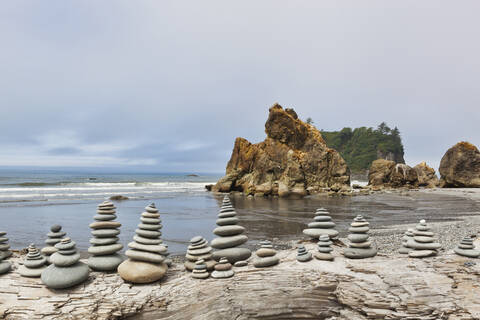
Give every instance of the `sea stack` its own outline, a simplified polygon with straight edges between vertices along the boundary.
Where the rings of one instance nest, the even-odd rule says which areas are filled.
[[[223,278],[229,278],[233,276],[234,275],[234,271],[232,269],[232,265],[227,261],[229,260],[225,258],[221,258],[218,264],[217,263],[214,267],[215,270],[211,273],[212,278],[220,279]]]
[[[414,230],[412,229],[408,229],[402,238],[402,246],[399,250],[399,253],[402,254],[408,254],[412,249],[408,247],[408,241],[412,239],[413,239],[414,234],[413,233]]]
[[[426,220],[421,220],[413,232],[414,236],[413,239],[408,240],[407,245],[408,247],[414,249],[408,253],[409,257],[416,258],[421,258],[426,257],[433,256],[437,254],[437,250],[441,248],[441,246],[439,243],[435,242],[434,233],[428,230],[432,229],[427,225]]]
[[[335,228],[335,224],[332,220],[331,216],[327,210],[323,208],[317,209],[315,214],[314,221],[308,224],[308,228],[303,230],[304,234],[314,239],[318,239],[322,235],[327,235],[331,238],[334,238],[338,236],[338,231],[333,228]]]
[[[471,258],[477,258],[480,256],[480,252],[479,250],[475,250],[475,247],[473,243],[473,239],[470,237],[464,237],[456,248],[454,248],[454,252],[459,255]]]
[[[329,237],[328,235],[321,235],[319,239],[318,246],[318,252],[315,253],[315,258],[319,260],[330,261],[334,261],[334,256],[330,253],[334,250],[331,248],[332,242]]]
[[[218,227],[213,230],[213,233],[219,237],[214,239],[211,242],[211,246],[216,249],[212,256],[217,261],[224,257],[227,258],[230,263],[246,260],[251,256],[251,251],[246,248],[237,247],[248,241],[248,236],[241,234],[245,231],[244,227],[237,225],[239,219],[236,217],[236,213],[234,208],[231,204],[229,199],[226,195],[225,197],[216,222]]]
[[[54,246],[58,250],[50,256],[50,261],[52,264],[45,269],[41,274],[41,280],[47,287],[55,289],[62,289],[72,287],[85,281],[89,275],[89,267],[85,264],[79,261],[80,259],[80,255],[77,251],[75,242],[68,237],[63,239]]]
[[[47,258],[43,256],[34,244],[30,244],[28,248],[28,252],[24,261],[22,265],[18,268],[18,272],[21,276],[26,277],[36,277],[36,278],[40,277],[43,271],[47,266]]]
[[[117,237],[120,232],[119,228],[121,224],[115,221],[116,217],[115,207],[113,203],[109,201],[105,201],[97,206],[97,213],[94,217],[95,222],[91,223],[89,227],[91,228],[93,237],[90,241],[92,245],[87,251],[92,255],[88,260],[89,267],[97,271],[116,271],[118,266],[124,259],[118,252],[123,248],[123,245],[118,243],[119,238]]]
[[[8,261],[3,261],[12,255],[12,252],[8,249],[10,249],[10,247],[8,243],[8,238],[6,238],[6,232],[0,231],[0,274],[4,274],[10,271],[11,267],[11,263]]]
[[[297,250],[297,255],[296,257],[297,261],[302,262],[307,262],[311,260],[312,258],[312,254],[306,250],[306,249],[304,245],[300,245]]]
[[[371,242],[368,235],[369,229],[369,223],[365,220],[363,216],[357,215],[351,224],[351,227],[347,230],[351,233],[347,236],[350,242],[349,247],[344,250],[344,257],[352,259],[361,259],[365,258],[374,257],[377,253],[377,249],[371,246]]]
[[[279,263],[279,259],[276,255],[276,250],[274,250],[271,242],[267,240],[265,240],[260,242],[261,247],[255,253],[257,257],[253,262],[255,268],[260,268],[273,266]]]
[[[49,262],[49,258],[48,257],[50,256],[58,250],[55,247],[56,244],[59,243],[66,234],[66,232],[61,231],[62,227],[61,226],[56,224],[56,225],[51,226],[50,231],[47,235],[48,238],[44,241],[47,245],[47,246],[41,249],[41,253],[46,256],[47,256],[47,261]]]
[[[125,280],[134,283],[149,283],[154,282],[162,278],[165,274],[168,268],[165,262],[165,256],[167,249],[162,243],[160,230],[162,227],[160,217],[158,210],[153,203],[146,207],[140,218],[141,222],[135,232],[134,241],[128,244],[129,249],[125,254],[129,259],[121,263],[118,267],[118,274]]]
[[[191,271],[194,269],[196,261],[202,259],[207,267],[207,270],[212,271],[216,263],[216,261],[212,259],[212,248],[208,245],[208,241],[204,238],[200,236],[196,236],[190,240],[190,244],[188,247],[186,257],[187,261],[184,264],[186,270]]]
[[[200,259],[195,262],[195,266],[192,272],[192,277],[198,279],[205,279],[209,277],[209,273],[208,273],[206,264],[205,264],[203,259]]]

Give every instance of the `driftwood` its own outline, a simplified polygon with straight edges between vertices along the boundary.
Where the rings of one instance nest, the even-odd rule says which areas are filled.
[[[383,256],[362,260],[349,260],[339,256],[338,247],[335,252],[337,256],[334,262],[311,261],[306,263],[300,263],[295,260],[296,250],[279,251],[281,263],[273,268],[256,269],[251,266],[236,269],[234,278],[221,280],[195,280],[179,265],[169,270],[166,277],[160,282],[148,285],[134,285],[123,282],[117,274],[91,273],[88,283],[69,290],[52,291],[44,287],[38,279],[21,278],[15,271],[0,277],[0,319],[155,319],[333,319],[480,319],[480,263],[469,265],[468,259],[451,254],[445,254],[423,260],[415,260],[400,256],[389,257]],[[315,250],[315,245],[307,244],[308,249]],[[18,257],[10,260],[20,261]]]

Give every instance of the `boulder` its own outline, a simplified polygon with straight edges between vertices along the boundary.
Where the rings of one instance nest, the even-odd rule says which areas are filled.
[[[212,191],[223,192],[240,191],[247,195],[261,194],[266,196],[273,195],[283,197],[302,197],[312,190],[319,190],[336,185],[350,187],[350,171],[344,160],[337,151],[328,148],[320,133],[315,127],[300,120],[293,109],[283,109],[280,105],[276,104],[269,109],[269,116],[265,125],[266,139],[262,142],[253,144],[243,138],[236,139],[231,157],[226,167],[226,175],[222,178],[212,187]]]
[[[415,188],[423,186],[424,187],[435,187],[439,181],[435,173],[435,169],[430,168],[424,161],[413,168],[403,163],[395,163],[394,161],[382,159],[379,159],[372,162],[369,172],[368,178],[369,182],[369,186],[376,187],[384,187],[395,188],[404,187]]]
[[[421,163],[417,165],[413,168],[416,172],[418,177],[418,186],[423,187],[421,186],[426,187],[433,188],[437,186],[439,182],[439,180],[435,172],[435,170],[427,165],[426,162],[421,162]]]
[[[480,187],[480,152],[476,146],[468,142],[460,142],[449,149],[441,159],[439,171],[441,176],[440,181],[440,187],[467,187],[476,188]]]

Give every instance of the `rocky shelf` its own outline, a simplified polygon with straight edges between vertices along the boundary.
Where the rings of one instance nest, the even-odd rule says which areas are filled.
[[[306,263],[296,262],[296,249],[279,251],[280,264],[271,268],[256,269],[251,265],[235,269],[235,276],[228,279],[218,279],[196,280],[178,264],[169,269],[165,278],[159,282],[147,285],[133,285],[125,282],[115,273],[103,273],[91,272],[88,282],[72,289],[52,291],[43,286],[38,279],[21,278],[15,270],[0,277],[0,319],[179,319],[336,319],[480,319],[480,263],[449,253],[426,259],[413,259],[404,257],[379,255],[371,259],[349,260],[339,256],[339,248],[335,246],[333,262],[313,260]],[[310,252],[315,252],[316,244],[308,242],[304,244]],[[16,254],[11,260],[17,265],[21,258]]]

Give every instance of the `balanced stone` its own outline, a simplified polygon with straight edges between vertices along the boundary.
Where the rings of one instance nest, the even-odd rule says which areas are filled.
[[[248,237],[244,234],[245,228],[241,226],[237,225],[239,220],[236,216],[236,213],[227,195],[222,202],[222,206],[218,215],[218,219],[216,223],[218,227],[214,229],[213,234],[219,236],[211,241],[211,246],[218,250],[212,253],[213,260],[219,261],[221,258],[225,258],[232,264],[238,261],[247,260],[251,255],[250,249],[238,247],[248,241]]]
[[[160,216],[157,209],[153,203],[147,206],[141,216],[141,223],[136,231],[136,236],[134,236],[134,242],[129,243],[129,249],[124,253],[129,259],[122,262],[118,267],[118,273],[124,280],[134,283],[148,283],[156,281],[162,278],[165,274],[168,268],[165,259],[168,251],[166,246],[162,244],[160,237],[161,232],[156,232],[155,235],[151,234],[145,237],[144,231],[149,231],[142,226],[142,224],[157,226],[161,224]],[[148,241],[140,241],[143,239],[148,239]],[[153,216],[155,218],[148,218]]]
[[[242,261],[243,260],[239,261],[238,261],[234,263],[234,266],[237,267],[244,267],[248,265],[248,262],[244,260]]]
[[[260,242],[261,246],[259,250],[258,249],[256,253],[257,257],[253,262],[254,267],[258,268],[267,267],[273,266],[279,263],[279,259],[276,255],[276,250],[274,250],[272,245],[270,241],[265,240],[265,241]]]
[[[402,238],[402,246],[399,250],[399,253],[403,254],[407,254],[413,249],[408,247],[408,241],[412,239],[413,239],[414,234],[413,233],[414,230],[412,229],[408,229]]]
[[[76,252],[75,243],[68,237],[63,239],[55,245],[57,252],[53,253],[50,258],[52,264],[41,272],[41,280],[47,287],[55,289],[62,289],[71,287],[86,281],[89,275],[89,267],[80,261],[80,255]],[[71,248],[66,250],[61,248]]]
[[[115,271],[119,265],[124,259],[122,255],[118,254],[117,252],[123,249],[123,244],[117,243],[119,238],[116,236],[120,233],[119,229],[121,225],[119,222],[113,221],[116,217],[115,205],[109,201],[105,201],[97,206],[97,213],[94,217],[95,222],[89,224],[92,231],[93,238],[89,242],[93,245],[87,249],[91,255],[88,260],[89,267],[97,271]],[[106,215],[106,219],[102,218]]]
[[[51,226],[50,231],[47,235],[48,238],[44,241],[47,245],[47,246],[41,249],[41,253],[46,256],[47,256],[47,262],[49,262],[49,261],[48,257],[57,251],[55,247],[56,244],[59,243],[66,234],[66,232],[61,231],[62,227],[59,225],[55,225]]]
[[[479,250],[475,250],[475,247],[473,243],[473,239],[469,237],[464,237],[456,248],[454,248],[454,252],[459,255],[471,258],[477,258],[480,256],[480,252]]]
[[[11,256],[10,246],[9,246],[8,242],[8,238],[4,237],[6,236],[6,232],[2,231],[0,231],[0,274],[4,274],[10,271],[11,269],[11,263],[8,261],[3,260]]]
[[[296,257],[297,261],[302,262],[306,262],[311,260],[312,258],[312,254],[306,250],[306,249],[304,245],[300,245],[297,250],[297,255]]]
[[[223,278],[229,278],[233,276],[234,275],[234,271],[232,270],[232,266],[228,261],[228,259],[224,257],[220,259],[219,263],[215,265],[214,269],[216,269],[211,273],[212,278],[218,278],[216,279]]]
[[[192,277],[194,278],[201,279],[205,279],[209,277],[209,273],[208,273],[206,264],[205,264],[203,259],[196,260],[194,268],[192,272]]]
[[[308,224],[308,228],[303,230],[304,234],[314,239],[318,239],[322,235],[327,235],[331,238],[334,238],[338,236],[338,231],[333,228],[335,228],[335,224],[332,219],[328,212],[323,208],[317,209],[315,214],[314,221]]]
[[[315,258],[319,260],[332,261],[334,260],[334,256],[330,253],[334,250],[331,248],[332,242],[329,236],[327,235],[321,235],[319,239],[319,241],[317,245],[318,247],[318,251],[314,255]]]
[[[408,253],[409,257],[416,258],[420,258],[433,256],[437,254],[437,250],[441,248],[441,245],[435,241],[433,233],[427,233],[431,228],[427,224],[425,220],[421,220],[418,224],[413,231],[413,237],[407,240],[406,245],[409,248],[413,249]]]
[[[346,258],[355,259],[360,259],[372,257],[377,254],[377,249],[371,246],[371,242],[368,240],[369,224],[362,215],[357,215],[351,224],[351,227],[348,229],[350,233],[348,237],[350,240],[349,247],[345,249],[343,253]]]
[[[47,259],[42,255],[41,255],[39,251],[34,244],[30,244],[28,248],[28,252],[24,261],[22,265],[18,268],[19,275],[26,277],[40,277],[42,272],[47,266]]]
[[[205,265],[207,266],[207,270],[212,271],[216,263],[216,261],[212,259],[212,249],[209,245],[207,240],[200,236],[196,236],[190,240],[190,244],[187,250],[186,258],[187,260],[184,264],[186,270],[191,271],[195,268],[195,264],[199,259],[204,260]]]

